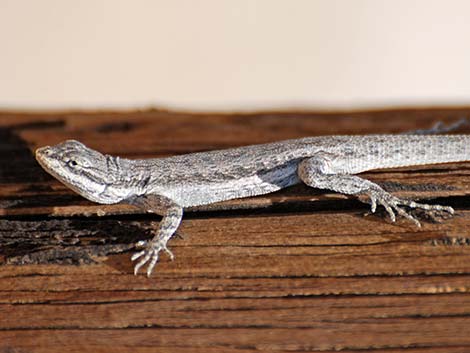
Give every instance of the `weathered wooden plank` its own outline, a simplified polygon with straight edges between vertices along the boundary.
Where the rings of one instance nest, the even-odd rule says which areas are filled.
[[[299,298],[313,298],[323,296],[363,296],[367,297],[389,295],[429,295],[467,293],[469,289],[469,275],[434,275],[325,277],[258,277],[254,278],[186,277],[177,277],[161,276],[158,281],[151,281],[139,278],[135,279],[121,274],[110,273],[105,276],[96,269],[85,268],[70,275],[62,270],[62,275],[58,274],[61,270],[30,274],[26,276],[26,269],[20,272],[10,267],[11,272],[1,279],[0,304],[85,304],[116,303],[130,301],[142,302],[184,300],[189,302],[193,300],[228,299]],[[442,296],[437,299],[444,303],[444,299],[452,298]]]
[[[454,121],[470,114],[470,108],[328,113],[276,112],[236,114],[196,114],[153,110],[137,112],[72,112],[35,114],[0,112],[0,252],[4,262],[44,262],[48,265],[0,265],[0,352],[108,352],[249,352],[262,351],[427,352],[470,352],[470,306],[469,163],[449,164],[364,173],[365,177],[380,183],[400,196],[429,199],[454,206],[458,212],[457,216],[440,224],[426,223],[419,229],[403,220],[394,225],[380,215],[363,217],[367,207],[351,198],[325,191],[298,186],[271,195],[222,203],[187,212],[180,231],[186,239],[174,238],[170,244],[177,258],[174,262],[163,256],[152,279],[133,276],[129,250],[135,241],[149,236],[154,216],[138,214],[132,207],[96,205],[80,198],[42,171],[31,154],[34,148],[72,138],[78,139],[101,151],[133,158],[162,156],[314,135],[394,132],[429,127],[436,120]],[[72,266],[53,262],[92,264]],[[108,253],[125,251],[125,253],[104,257]]]
[[[356,322],[358,326],[372,321],[393,322],[399,319],[427,318],[436,320],[452,317],[465,317],[470,314],[469,310],[470,294],[376,296],[307,297],[273,298],[196,298],[190,301],[183,299],[161,299],[127,300],[97,303],[76,303],[72,301],[54,304],[55,311],[51,312],[49,303],[16,305],[2,304],[0,309],[3,314],[0,320],[0,330],[11,329],[112,329],[134,327],[192,328],[211,327],[215,328],[248,327],[296,328],[300,329],[332,322]]]
[[[395,274],[400,273],[438,273],[442,271],[466,272],[470,270],[469,264],[461,259],[469,255],[470,239],[467,229],[470,222],[470,211],[460,211],[456,217],[441,224],[424,224],[421,229],[403,219],[396,224],[387,223],[378,216],[363,217],[362,212],[323,212],[292,214],[285,214],[188,219],[183,222],[180,231],[191,239],[173,239],[171,245],[178,259],[172,263],[163,256],[158,269],[159,274],[177,271],[208,274],[219,270],[220,258],[224,259],[221,272],[231,276],[249,273],[263,275],[282,275],[289,276],[310,274],[319,276],[338,275],[367,275],[379,273]],[[81,246],[126,244],[131,246],[135,241],[149,236],[147,227],[153,226],[151,222],[87,219],[66,219],[46,221],[3,221],[0,230],[3,252],[10,252],[10,262],[36,262],[32,254],[37,251],[42,251],[45,243],[72,251]],[[309,269],[308,273],[302,272],[303,267]],[[132,266],[127,262],[128,272]]]
[[[465,330],[452,329],[451,327],[468,327],[470,318],[450,317],[441,318],[406,318],[385,320],[380,318],[365,321],[361,324],[345,321],[337,322],[312,323],[308,328],[295,329],[263,327],[233,328],[227,327],[218,329],[210,327],[202,328],[183,328],[179,329],[154,327],[134,328],[129,330],[117,329],[100,329],[10,330],[0,332],[0,340],[4,347],[12,346],[34,351],[36,347],[50,347],[55,350],[68,351],[78,347],[85,351],[94,351],[98,349],[112,348],[133,350],[137,347],[158,348],[168,350],[190,348],[215,348],[221,351],[238,348],[262,351],[314,351],[337,350],[371,350],[389,348],[401,349],[407,352],[407,347],[426,348],[431,352],[436,347],[470,346],[470,338]]]
[[[209,347],[191,347],[185,346],[171,347],[171,351],[168,347],[132,347],[132,352],[139,353],[166,353],[170,351],[176,353],[217,353],[222,352],[235,353],[242,353],[268,351],[273,347],[271,346],[262,350],[251,346],[237,346]],[[379,349],[375,348],[355,350],[341,349],[342,353],[372,352],[377,353],[394,353],[406,351],[408,353],[427,353],[431,352],[442,353],[467,353],[470,346],[450,346],[414,348],[410,345],[403,349],[397,348],[389,348]],[[71,347],[67,346],[67,352],[76,352],[91,351],[96,353],[109,352],[109,346],[103,345],[98,346],[96,345],[91,346],[82,344],[78,347]],[[28,351],[39,353],[46,352],[48,353],[63,352],[63,347],[49,347],[45,349],[42,347],[32,347]],[[129,352],[129,347],[113,347],[113,352]],[[337,353],[339,350],[322,350],[323,353]],[[291,348],[287,350],[276,350],[276,352],[292,352]],[[312,350],[307,349],[297,350],[298,351],[307,352]]]

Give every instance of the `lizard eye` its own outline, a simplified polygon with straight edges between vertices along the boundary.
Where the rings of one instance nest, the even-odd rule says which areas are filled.
[[[68,162],[69,166],[76,167],[78,164],[75,160],[71,160]]]

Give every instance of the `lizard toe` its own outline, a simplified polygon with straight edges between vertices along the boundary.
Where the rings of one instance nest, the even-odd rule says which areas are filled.
[[[134,274],[137,275],[141,267],[148,263],[147,271],[146,272],[148,277],[150,277],[152,273],[154,268],[158,261],[160,251],[164,250],[170,257],[171,260],[174,260],[174,256],[172,252],[168,249],[165,242],[161,241],[153,242],[148,242],[142,241],[138,243],[144,242],[147,248],[134,254],[131,258],[132,261],[139,259],[141,260],[135,265],[134,270]]]
[[[131,261],[134,261],[139,258],[145,254],[145,250],[143,250],[139,252],[133,254],[131,258]]]
[[[135,265],[134,270],[134,275],[137,275],[139,271],[140,268],[151,259],[152,255],[153,255],[151,251],[145,250],[142,252],[140,252],[134,255],[138,255],[138,256],[134,258],[136,259],[142,256],[144,257]]]

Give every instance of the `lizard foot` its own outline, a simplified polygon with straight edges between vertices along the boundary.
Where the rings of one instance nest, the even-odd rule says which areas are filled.
[[[174,254],[166,247],[166,242],[162,240],[156,241],[140,241],[135,245],[138,247],[144,247],[144,250],[136,253],[131,257],[131,260],[134,261],[141,258],[139,262],[135,265],[134,270],[134,274],[136,275],[141,267],[147,263],[148,263],[147,272],[147,277],[151,277],[150,276],[159,258],[159,251],[163,250],[168,253],[172,261],[174,258]]]
[[[420,222],[408,212],[400,206],[404,206],[413,209],[422,210],[424,214],[432,220],[435,221],[440,217],[451,216],[454,214],[454,208],[447,206],[423,204],[408,200],[398,198],[382,190],[372,190],[368,192],[371,205],[371,212],[375,214],[376,210],[377,204],[381,204],[389,215],[392,222],[396,222],[396,214],[400,215],[413,222],[417,227],[421,227]]]

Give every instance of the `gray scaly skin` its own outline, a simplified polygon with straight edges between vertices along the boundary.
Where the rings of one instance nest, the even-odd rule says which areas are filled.
[[[233,199],[265,194],[302,182],[311,187],[333,190],[347,195],[366,195],[371,205],[371,212],[375,212],[378,204],[384,207],[394,223],[397,214],[410,220],[420,227],[419,222],[402,207],[421,209],[430,215],[455,213],[451,207],[423,204],[398,198],[385,191],[377,184],[355,175],[368,170],[438,163],[470,161],[470,135],[424,135],[426,131],[416,135],[381,135],[312,137],[230,149],[190,154],[164,158],[133,160],[102,154],[75,140],[69,140],[54,146],[38,148],[36,158],[45,170],[67,186],[89,200],[103,204],[127,203],[138,207],[147,212],[157,213],[163,218],[152,240],[136,243],[143,249],[132,256],[132,260],[140,259],[135,268],[135,275],[143,265],[148,264],[147,275],[151,274],[161,250],[166,251],[173,259],[173,254],[167,249],[167,243],[177,229],[182,219],[184,208]]]

